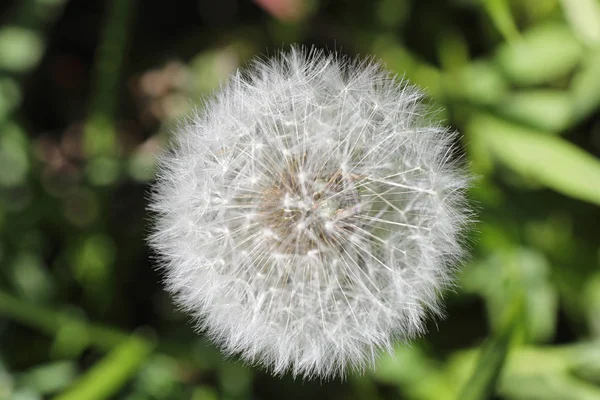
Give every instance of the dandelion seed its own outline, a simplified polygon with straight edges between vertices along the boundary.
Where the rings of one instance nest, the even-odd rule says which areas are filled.
[[[422,95],[416,88],[398,80],[375,62],[352,62],[336,55],[295,48],[270,61],[256,61],[247,72],[238,72],[197,114],[180,126],[171,151],[163,156],[151,204],[156,220],[150,241],[159,256],[166,284],[178,304],[197,319],[199,329],[207,333],[227,354],[239,354],[248,362],[263,365],[274,373],[326,378],[345,375],[351,368],[360,371],[372,365],[381,351],[390,350],[395,342],[410,339],[424,332],[424,320],[430,314],[440,314],[440,292],[451,280],[453,266],[461,259],[460,235],[468,219],[464,194],[469,179],[450,154],[455,134],[445,128],[429,123],[421,104]]]

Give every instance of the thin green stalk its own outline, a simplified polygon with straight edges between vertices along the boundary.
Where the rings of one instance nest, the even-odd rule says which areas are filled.
[[[111,0],[101,44],[97,56],[95,67],[95,79],[94,96],[92,100],[90,114],[85,129],[85,141],[86,151],[91,155],[107,155],[114,154],[116,147],[116,137],[114,127],[114,118],[119,90],[120,72],[123,66],[125,55],[127,49],[134,6],[134,0]]]
[[[513,304],[508,310],[506,319],[504,325],[497,334],[491,337],[483,346],[480,352],[479,359],[471,376],[461,391],[458,400],[482,400],[489,399],[495,392],[498,381],[506,360],[517,326],[517,322],[522,313],[523,305],[523,300],[521,296],[516,295],[513,300]]]
[[[110,398],[115,395],[122,386],[132,377],[137,373],[142,366],[144,361],[151,355],[154,346],[153,343],[135,336],[132,336],[122,343],[109,353],[106,357],[96,364],[76,381],[67,391],[55,397],[54,400],[98,400]]]

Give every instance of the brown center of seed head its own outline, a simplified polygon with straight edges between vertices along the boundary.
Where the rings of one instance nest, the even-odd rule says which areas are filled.
[[[260,210],[260,214],[264,223],[273,233],[270,237],[279,253],[286,254],[306,255],[312,253],[317,254],[326,249],[338,248],[343,245],[339,240],[339,233],[353,232],[357,224],[355,216],[360,212],[360,198],[356,183],[357,178],[338,170],[318,176],[311,176],[300,171],[298,167],[288,164],[286,169],[280,174],[274,185],[263,191]]]

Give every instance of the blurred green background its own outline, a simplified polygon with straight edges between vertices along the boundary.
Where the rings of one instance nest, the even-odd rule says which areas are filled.
[[[600,399],[600,0],[375,0],[371,1],[295,0],[148,1],[118,0],[4,0],[0,14],[0,399],[36,400],[41,399],[305,399]],[[254,55],[272,55],[294,42],[353,55],[375,55],[394,71],[422,87],[430,97],[437,118],[459,130],[468,164],[476,178],[471,194],[479,218],[471,233],[472,257],[459,274],[455,289],[446,294],[448,318],[430,322],[428,335],[410,345],[398,345],[394,355],[383,355],[375,370],[332,382],[306,381],[272,377],[261,370],[224,359],[213,345],[194,333],[188,317],[176,311],[164,291],[144,239],[148,230],[147,193],[154,174],[155,156],[165,146],[176,120]]]

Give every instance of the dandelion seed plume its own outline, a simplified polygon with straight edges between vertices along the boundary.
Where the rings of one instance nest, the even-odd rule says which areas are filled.
[[[469,180],[453,154],[454,133],[429,121],[419,90],[389,73],[376,61],[350,61],[337,55],[294,48],[274,59],[256,61],[245,71],[236,73],[197,113],[179,126],[171,150],[162,156],[150,207],[156,216],[150,243],[158,255],[167,287],[180,307],[194,316],[200,328],[228,354],[240,354],[247,362],[263,365],[277,375],[289,371],[295,376],[322,377],[344,376],[351,368],[360,371],[373,364],[381,351],[390,350],[396,341],[408,340],[424,332],[425,317],[441,313],[440,293],[451,281],[453,267],[461,258],[461,234],[468,219],[464,193]]]

